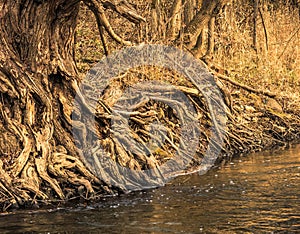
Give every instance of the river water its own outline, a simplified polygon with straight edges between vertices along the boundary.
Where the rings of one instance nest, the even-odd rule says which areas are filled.
[[[106,198],[102,201],[91,206],[82,206],[76,205],[72,208],[68,208],[20,211],[0,215],[0,233],[26,232],[83,233],[87,232],[102,233],[230,233],[300,233],[300,145],[284,151],[258,153],[238,158],[220,168],[214,169],[202,176],[196,174],[187,176],[183,176],[174,180],[166,186],[157,189],[123,195],[119,197]]]

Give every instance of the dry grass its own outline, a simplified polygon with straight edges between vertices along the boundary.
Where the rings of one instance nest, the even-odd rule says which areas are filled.
[[[234,0],[232,5],[227,7],[221,14],[217,20],[217,24],[215,34],[215,51],[212,59],[212,63],[217,64],[227,71],[230,77],[240,82],[255,88],[268,90],[287,97],[299,99],[300,83],[300,20],[299,11],[289,9],[285,6],[275,10],[266,6],[262,6],[262,17],[258,16],[257,43],[257,53],[252,46],[252,23],[251,6],[243,4]],[[83,76],[93,65],[103,57],[103,50],[94,16],[83,6],[79,18],[79,26],[77,30],[77,46],[76,55],[79,70]],[[116,15],[112,12],[107,12],[113,27],[117,33],[123,37],[138,43],[143,41],[147,43],[158,42],[165,43],[166,39],[149,38],[147,31],[152,29],[149,28],[151,16],[149,3],[145,2],[137,4],[138,12],[142,14],[148,21],[147,26],[137,27]],[[110,52],[122,48],[122,46],[117,44],[106,35],[107,40]],[[267,43],[266,40],[266,34],[264,28],[267,32]]]
[[[214,57],[214,61],[229,71],[230,76],[243,83],[257,88],[264,89],[286,96],[299,98],[300,84],[300,17],[297,10],[292,11],[286,8],[275,11],[268,11],[265,7],[262,11],[263,20],[259,16],[257,35],[258,48],[257,53],[252,46],[252,33],[251,22],[245,23],[247,16],[235,11],[227,12],[227,16],[223,14],[223,19],[217,33],[217,47]],[[266,40],[266,34],[264,30],[264,24],[267,35],[267,43]],[[235,22],[245,22],[238,24]],[[230,19],[226,18],[230,15]]]

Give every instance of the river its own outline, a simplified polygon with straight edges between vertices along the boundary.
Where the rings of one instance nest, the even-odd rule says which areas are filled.
[[[274,233],[279,232],[300,233],[300,144],[287,150],[272,152],[261,152],[237,158],[220,168],[214,169],[203,175],[194,174],[177,178],[164,187],[152,190],[131,193],[117,197],[106,198],[96,204],[88,206],[76,205],[72,208],[49,209],[18,211],[0,215],[0,233],[28,232],[59,233],[82,233],[86,232],[103,233],[231,233]]]

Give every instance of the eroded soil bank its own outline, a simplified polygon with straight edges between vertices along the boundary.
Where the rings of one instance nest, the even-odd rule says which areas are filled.
[[[151,66],[138,69],[130,70],[122,75],[112,79],[110,85],[106,87],[99,100],[95,115],[96,119],[94,132],[80,124],[79,136],[75,140],[79,141],[79,146],[89,140],[89,135],[94,134],[98,137],[97,144],[102,146],[108,155],[120,165],[136,171],[155,168],[166,163],[178,153],[184,157],[188,150],[185,142],[181,143],[182,137],[180,130],[182,126],[180,116],[188,116],[189,112],[184,105],[179,109],[175,107],[178,103],[172,107],[166,104],[174,101],[173,94],[179,91],[185,94],[196,110],[196,114],[192,118],[199,123],[198,142],[195,154],[187,167],[181,170],[170,169],[167,177],[172,177],[200,170],[209,144],[221,149],[215,164],[231,160],[232,156],[279,147],[285,147],[291,142],[299,140],[300,126],[299,110],[296,100],[290,100],[286,97],[280,97],[264,90],[252,90],[220,74],[214,74],[213,79],[220,92],[224,105],[225,115],[213,116],[205,98],[199,89],[191,82],[172,71]],[[14,207],[37,206],[52,203],[58,203],[77,200],[83,202],[96,200],[106,195],[122,193],[122,189],[105,182],[99,180],[90,180],[91,189],[83,186],[74,187],[61,179],[60,183],[64,183],[63,191],[67,197],[64,201],[58,198],[54,191],[40,188],[42,193],[47,195],[47,199],[37,196],[24,202],[21,197],[17,201],[11,197],[2,195],[1,204],[3,211]],[[124,97],[124,92],[138,83],[144,84],[153,80],[170,84],[175,89],[167,90],[167,96],[158,100],[143,99],[139,96],[140,101],[134,102],[135,106],[131,107],[131,111],[126,115],[129,119],[130,132],[121,136],[115,136],[119,133],[112,125],[113,114],[112,110],[117,108],[124,99],[128,103],[137,98],[138,92]],[[225,121],[226,125],[221,130],[225,137],[222,142],[210,142],[212,134],[211,129],[215,121]],[[162,93],[166,93],[166,88],[155,82],[150,89],[155,98]],[[135,146],[131,144],[130,137],[134,138],[136,142],[145,146],[146,151],[135,151]],[[97,167],[91,167],[87,165],[90,161],[84,157],[85,167],[97,176]],[[159,122],[165,127],[163,131],[151,128],[152,122]],[[64,167],[71,167],[73,161],[69,161]],[[95,147],[88,144],[83,147]],[[100,157],[96,153],[93,157]],[[120,177],[127,176],[120,173]]]

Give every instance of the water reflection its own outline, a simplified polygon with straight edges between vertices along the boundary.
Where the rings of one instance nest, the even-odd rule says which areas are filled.
[[[213,170],[203,176],[193,175],[178,178],[165,187],[150,191],[133,193],[116,198],[107,198],[100,203],[89,207],[66,209],[51,211],[51,210],[24,212],[0,216],[0,232],[13,232],[17,231],[28,232],[32,231],[45,232],[83,232],[124,233],[177,233],[222,232],[226,231],[233,232],[271,232],[276,231],[295,232],[300,229],[300,145],[285,151],[273,153],[268,152],[251,155],[238,159],[218,170]]]

